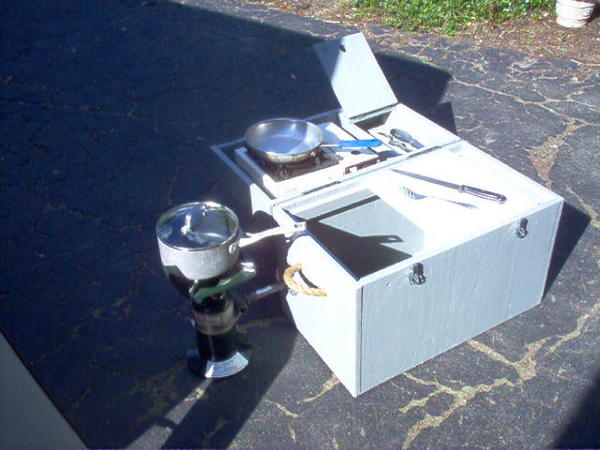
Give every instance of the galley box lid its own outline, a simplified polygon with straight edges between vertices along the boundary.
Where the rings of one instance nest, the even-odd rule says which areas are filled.
[[[329,78],[333,89],[345,115],[351,119],[357,119],[368,116],[378,111],[384,110],[398,103],[394,94],[362,33],[358,33],[336,40],[326,41],[315,45],[315,50],[325,71]]]

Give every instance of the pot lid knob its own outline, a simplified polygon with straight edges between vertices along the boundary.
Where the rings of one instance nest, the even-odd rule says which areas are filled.
[[[156,233],[159,240],[170,247],[182,250],[200,250],[214,248],[229,242],[239,234],[239,222],[234,212],[225,206],[212,202],[193,202],[177,206],[164,213],[159,219],[156,226]]]

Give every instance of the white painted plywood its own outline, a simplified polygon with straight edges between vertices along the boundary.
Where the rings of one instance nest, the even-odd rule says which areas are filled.
[[[422,285],[411,285],[408,281],[409,270],[399,271],[363,286],[361,392],[366,390],[451,348],[536,305],[541,300],[562,203],[558,202],[528,217],[528,236],[520,240],[516,235],[517,222],[500,228],[422,261],[426,282]]]
[[[397,100],[374,56],[365,38],[360,32],[337,40],[328,41],[315,45],[315,49],[345,115],[351,118],[365,114],[396,104]]]
[[[303,274],[315,285],[326,290],[327,297],[315,297],[297,293],[288,293],[286,300],[292,317],[299,331],[336,375],[353,396],[358,395],[358,373],[360,363],[358,359],[360,341],[360,303],[359,290],[354,281],[327,252],[309,236],[303,236],[294,241],[288,252],[288,261],[290,265],[298,263],[303,265]]]

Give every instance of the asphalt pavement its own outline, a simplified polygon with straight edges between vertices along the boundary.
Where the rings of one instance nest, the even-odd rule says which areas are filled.
[[[171,205],[198,199],[220,199],[227,179],[221,175],[208,146],[241,137],[248,126],[261,119],[286,116],[303,117],[339,107],[311,45],[358,31],[352,27],[300,17],[261,6],[228,0],[103,0],[48,2],[27,0],[3,4],[0,16],[0,146],[1,250],[0,329],[61,411],[90,447],[307,447],[486,446],[495,447],[600,446],[600,119],[600,71],[585,70],[577,61],[541,59],[516,52],[428,35],[403,33],[372,24],[361,27],[399,100],[524,174],[563,196],[566,200],[543,304],[353,399],[272,300],[249,312],[239,328],[255,348],[251,366],[238,376],[217,383],[198,379],[188,372],[182,355],[193,343],[193,331],[187,322],[188,302],[168,284],[161,271],[154,231],[155,219]]]

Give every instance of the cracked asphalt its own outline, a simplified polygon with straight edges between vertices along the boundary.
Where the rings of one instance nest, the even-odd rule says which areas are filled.
[[[248,314],[239,328],[255,347],[252,365],[238,376],[221,382],[200,381],[189,374],[182,357],[194,338],[186,319],[188,305],[162,276],[153,229],[156,218],[171,205],[196,199],[221,199],[224,178],[218,172],[208,146],[240,137],[249,125],[263,118],[283,116],[303,117],[337,107],[337,103],[311,49],[313,43],[357,31],[351,27],[312,20],[250,4],[228,0],[104,0],[49,2],[25,0],[2,5],[0,60],[1,149],[0,189],[3,206],[0,217],[1,261],[0,328],[86,443],[95,447],[234,447],[551,446],[600,447],[600,194],[600,71],[585,70],[574,61],[537,59],[515,52],[451,42],[435,36],[404,33],[371,24],[362,26],[398,99],[566,199],[545,299],[540,306],[353,399],[281,313],[275,300],[266,300]],[[268,266],[268,250],[256,257]]]

